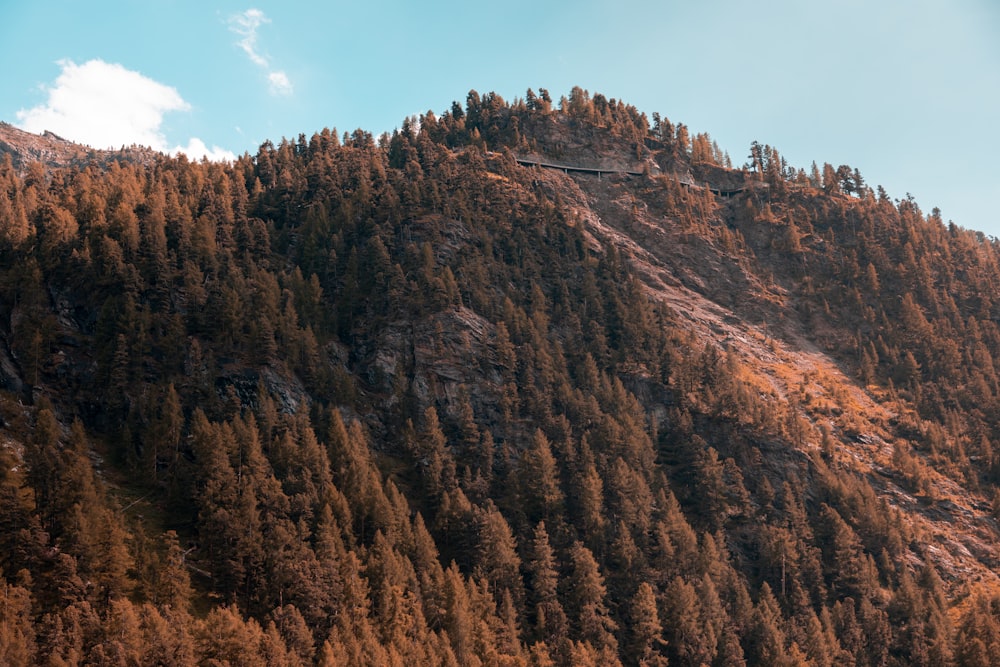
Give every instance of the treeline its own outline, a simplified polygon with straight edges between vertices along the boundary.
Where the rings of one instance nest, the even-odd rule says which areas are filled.
[[[517,166],[511,150],[541,150],[572,135],[599,136],[633,154],[676,165],[725,166],[726,158],[710,140],[613,100],[578,89],[555,105],[545,90],[509,104],[493,93],[408,121],[392,137],[330,131],[270,144],[228,166],[162,158],[153,165],[19,173],[0,165],[0,296],[5,444],[0,472],[0,657],[8,664],[529,665],[986,665],[1000,648],[1000,599],[985,589],[954,606],[920,529],[829,456],[787,453],[819,432],[792,402],[750,390],[742,360],[687,332],[670,309],[650,296],[627,255],[591,236],[565,202],[559,179]],[[997,275],[996,250],[983,239],[859,188],[857,198],[798,178],[768,149],[745,177],[769,182],[725,211],[709,193],[651,177],[633,189],[694,236],[797,292],[803,321],[848,336],[843,359],[866,382],[887,387],[904,406],[898,425],[917,445],[908,463],[940,467],[971,488],[993,488],[996,378],[989,361],[1000,342],[989,295]]]

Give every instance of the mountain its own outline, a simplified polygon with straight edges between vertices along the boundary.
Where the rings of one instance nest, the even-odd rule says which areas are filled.
[[[105,167],[112,163],[133,162],[148,165],[153,162],[157,153],[142,146],[123,147],[118,151],[104,150],[97,150],[68,141],[51,132],[47,131],[40,135],[27,132],[7,123],[0,121],[0,160],[5,160],[10,155],[11,164],[19,173],[23,173],[33,164],[47,169],[58,168],[82,168],[90,165]]]
[[[793,168],[772,147],[755,143],[740,169],[706,135],[577,87],[556,105],[545,90],[508,103],[492,92],[407,121],[392,136],[328,130],[262,147],[232,165],[85,151],[53,137],[3,134],[4,150],[25,158],[0,162],[0,512],[0,663],[14,664],[988,665],[1000,651],[998,380],[1000,254],[995,242],[872,188],[850,166]]]

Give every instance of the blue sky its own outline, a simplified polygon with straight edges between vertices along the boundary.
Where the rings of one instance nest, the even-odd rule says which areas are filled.
[[[911,193],[926,212],[940,206],[944,219],[1000,237],[1000,218],[992,195],[1000,190],[1000,3],[995,0],[843,0],[838,2],[715,0],[511,1],[496,3],[379,1],[345,2],[150,0],[0,0],[0,119],[34,130],[46,129],[93,145],[146,143],[160,149],[219,155],[253,153],[262,141],[335,127],[342,133],[360,127],[376,134],[396,128],[406,116],[431,110],[440,113],[472,90],[497,92],[508,100],[544,86],[557,98],[576,84],[710,134],[741,165],[753,140],[775,146],[793,165],[808,168],[812,161],[856,166],[871,185],[882,184],[895,199]]]

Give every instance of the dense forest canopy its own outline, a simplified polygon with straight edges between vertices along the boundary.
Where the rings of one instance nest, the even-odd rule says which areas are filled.
[[[163,157],[58,168],[0,162],[0,588],[0,664],[186,665],[989,665],[999,653],[1000,378],[992,360],[1000,355],[1000,251],[995,242],[872,188],[850,166],[793,168],[770,146],[754,143],[739,170],[709,136],[576,87],[556,103],[544,89],[509,103],[491,92],[409,120],[390,136],[324,131],[262,147],[228,165]],[[607,169],[601,176],[527,166],[517,160]]]

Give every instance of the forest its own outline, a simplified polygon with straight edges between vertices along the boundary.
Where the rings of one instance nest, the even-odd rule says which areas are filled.
[[[850,166],[791,167],[773,147],[754,142],[740,167],[707,134],[576,87],[557,102],[543,89],[512,101],[473,91],[441,113],[408,118],[394,134],[319,132],[264,145],[230,164],[149,155],[62,166],[0,163],[0,665],[202,665],[815,666],[992,665],[1000,654],[1000,395],[1000,244],[875,188]],[[619,171],[599,177],[519,164],[521,158]]]

